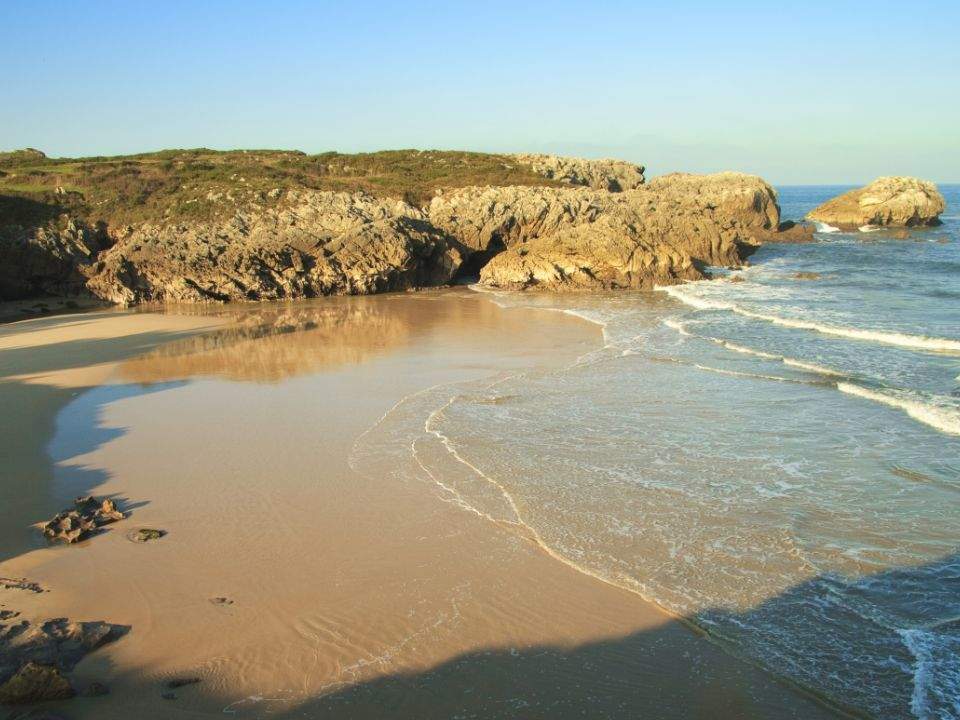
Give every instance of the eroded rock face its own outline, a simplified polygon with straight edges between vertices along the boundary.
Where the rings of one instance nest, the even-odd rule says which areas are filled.
[[[75,296],[85,293],[86,278],[81,269],[90,263],[108,242],[102,231],[69,221],[63,229],[49,226],[29,230],[24,228],[8,228],[0,234],[0,300],[8,300],[38,295]]]
[[[522,156],[548,173],[580,186],[567,188],[538,186],[470,187],[439,194],[424,211],[400,200],[374,198],[365,194],[290,190],[265,203],[250,201],[227,219],[148,223],[116,232],[98,253],[82,242],[86,236],[77,227],[55,241],[78,248],[72,271],[94,297],[123,305],[147,302],[210,302],[298,298],[328,295],[365,294],[447,284],[458,274],[479,276],[488,285],[516,288],[638,288],[702,277],[705,265],[738,265],[750,247],[787,236],[779,230],[779,210],[773,189],[757,177],[735,173],[708,175],[673,174],[643,184],[642,167],[615,161],[576,161],[548,156]]]
[[[892,227],[911,227],[939,224],[939,216],[945,209],[945,200],[933,183],[910,177],[881,177],[866,186],[845,193],[826,202],[809,213],[807,218],[847,230],[858,228],[862,226]]]
[[[376,199],[362,194],[288,191],[280,208],[253,206],[238,211],[229,221],[171,225],[153,224],[134,229],[103,254],[92,271],[88,286],[97,297],[121,304],[149,301],[194,302],[237,300],[269,300],[343,294],[363,294],[441,284],[449,280],[462,260],[455,246],[425,220],[423,213],[402,201]]]
[[[479,276],[483,284],[503,288],[590,289],[643,288],[704,277],[704,265],[740,265],[746,248],[767,240],[779,228],[779,211],[774,190],[758,177],[732,173],[712,175],[676,174],[657,179],[643,187],[616,194],[579,189],[517,188],[470,188],[433,200],[429,209],[430,220],[474,250],[504,249],[484,266]]]
[[[521,163],[529,166],[534,172],[545,177],[574,185],[613,192],[618,192],[639,187],[645,183],[644,167],[621,160],[609,159],[583,159],[541,154],[516,154],[511,157]]]

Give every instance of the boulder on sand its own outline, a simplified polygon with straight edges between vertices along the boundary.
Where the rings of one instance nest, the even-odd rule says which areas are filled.
[[[933,183],[910,177],[882,177],[863,187],[849,191],[826,202],[808,213],[807,218],[846,230],[853,230],[864,226],[883,227],[911,227],[935,225],[939,223],[938,217],[945,209],[944,198]]]
[[[78,497],[74,502],[74,509],[63,510],[42,526],[44,534],[49,540],[60,540],[70,543],[78,542],[88,537],[96,531],[99,527],[125,518],[125,514],[118,510],[114,502],[108,498],[99,501],[90,496]]]

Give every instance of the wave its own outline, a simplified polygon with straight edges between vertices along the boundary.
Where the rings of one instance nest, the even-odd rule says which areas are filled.
[[[805,320],[788,318],[751,311],[732,303],[708,300],[684,293],[680,286],[657,287],[683,303],[700,310],[727,310],[743,316],[768,322],[786,327],[815,331],[824,334],[866,341],[877,342],[911,349],[943,352],[960,353],[960,340],[919,335],[826,325]]]
[[[683,323],[673,319],[667,319],[663,321],[664,325],[676,331],[681,335],[685,336],[689,336],[692,334],[688,331],[687,331]]]
[[[909,416],[942,432],[956,435],[960,435],[960,408],[954,408],[937,405],[931,402],[926,402],[914,394],[906,391],[898,390],[873,390],[853,383],[843,382],[838,382],[837,387],[840,391],[904,410]]]
[[[760,358],[778,361],[786,365],[810,372],[830,376],[842,376],[843,374],[834,370],[812,363],[802,361],[780,355],[757,350],[717,338],[707,338],[734,352],[752,355]]]
[[[770,375],[737,371],[713,367],[695,363],[693,367],[700,370],[728,376],[767,380],[779,382],[807,385],[817,385],[823,383],[813,383],[801,380],[774,375]]]
[[[822,233],[836,233],[841,232],[841,229],[824,222],[815,221],[816,231]]]
[[[558,311],[563,313],[586,321],[599,326],[605,329],[607,326],[607,321],[602,320],[592,316],[582,311],[571,309],[547,308],[540,308],[543,309]]]

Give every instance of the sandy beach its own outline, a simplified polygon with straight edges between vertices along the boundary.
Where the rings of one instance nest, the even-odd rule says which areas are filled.
[[[0,603],[30,619],[103,620],[130,626],[128,635],[86,657],[72,675],[78,687],[96,680],[110,687],[110,695],[50,705],[69,718],[271,717],[275,718],[490,717],[810,718],[836,715],[703,637],[635,594],[595,579],[554,558],[516,525],[469,511],[444,481],[412,468],[405,482],[396,473],[411,461],[409,448],[369,450],[371,433],[391,433],[391,408],[433,386],[469,382],[487,388],[505,376],[568,364],[603,342],[597,326],[555,311],[500,308],[478,294],[456,290],[176,312],[101,312],[29,320],[0,327],[0,397],[5,481],[0,512],[0,577],[27,577],[49,591],[0,590]],[[44,520],[82,494],[115,497],[130,517],[77,546],[48,546],[31,524]],[[132,543],[127,535],[138,527],[161,528],[169,534],[152,543]],[[203,680],[163,698],[165,680],[186,676]]]

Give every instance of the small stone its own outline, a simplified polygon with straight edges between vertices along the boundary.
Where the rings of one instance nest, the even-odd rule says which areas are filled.
[[[166,531],[152,528],[139,528],[133,535],[132,539],[136,542],[142,543],[160,539],[166,535]]]
[[[182,677],[180,678],[173,678],[165,683],[165,687],[168,689],[175,689],[199,683],[203,680],[198,677]]]
[[[85,697],[98,697],[108,695],[110,691],[108,687],[102,683],[94,681],[89,684],[84,690],[82,694]]]

